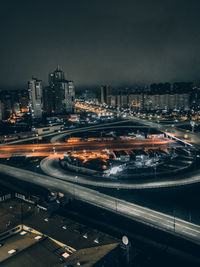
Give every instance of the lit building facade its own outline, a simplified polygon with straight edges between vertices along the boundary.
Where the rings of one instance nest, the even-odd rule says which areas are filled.
[[[73,81],[65,80],[65,76],[63,71],[58,66],[56,70],[53,72],[49,74],[49,87],[44,88],[44,109],[47,114],[58,114],[69,113],[73,112],[74,107],[75,103],[75,88],[74,83]]]
[[[152,84],[149,89],[130,89],[121,90],[109,96],[110,101],[110,105],[120,107],[126,107],[128,106],[136,110],[147,111],[165,110],[169,111],[176,110],[184,110],[186,111],[190,109],[191,103],[191,97],[193,90],[192,83],[186,83],[178,82],[173,84],[173,86],[169,83]],[[105,100],[107,95],[106,88],[102,87],[101,90],[101,102]],[[108,103],[109,102],[103,102]]]
[[[143,101],[143,94],[135,93],[134,94],[130,94],[128,97],[128,101],[130,106],[131,107],[135,109],[142,109]]]
[[[188,93],[171,93],[169,94],[144,94],[143,100],[141,103],[142,109],[149,111],[162,110],[188,110],[190,106],[190,94]]]
[[[3,104],[0,100],[0,120],[4,119],[3,118]]]
[[[31,114],[32,118],[38,119],[42,118],[42,108],[43,110],[42,103],[42,81],[35,78],[32,78],[32,80],[28,81],[29,102],[28,104],[29,110]]]

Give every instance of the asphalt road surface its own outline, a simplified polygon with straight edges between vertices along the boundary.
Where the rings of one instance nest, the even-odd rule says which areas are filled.
[[[0,172],[5,175],[9,175],[20,180],[29,182],[43,186],[49,189],[56,190],[65,194],[70,193],[75,198],[96,206],[103,208],[107,210],[112,211],[137,221],[151,226],[174,234],[190,240],[196,243],[200,244],[200,226],[188,222],[175,217],[164,214],[142,206],[136,205],[132,203],[109,196],[92,189],[84,188],[81,186],[57,179],[44,175],[34,173],[29,171],[16,168],[1,164],[0,165]]]
[[[90,185],[99,187],[110,188],[133,189],[162,188],[180,186],[191,184],[198,183],[200,182],[200,175],[199,170],[193,174],[187,173],[185,177],[173,178],[168,179],[166,178],[161,180],[157,179],[159,178],[146,181],[142,180],[140,182],[139,178],[136,182],[132,181],[113,181],[115,180],[110,181],[108,177],[105,182],[105,179],[101,179],[97,177],[89,177],[74,173],[67,172],[63,169],[56,163],[56,159],[51,157],[47,157],[41,161],[40,166],[44,173],[48,174],[47,175],[55,177],[66,181],[75,182],[78,184]]]

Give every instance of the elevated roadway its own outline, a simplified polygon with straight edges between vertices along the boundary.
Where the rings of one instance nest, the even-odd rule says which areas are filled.
[[[191,143],[198,148],[200,148],[200,133],[194,133],[190,131],[185,131],[187,130],[181,129],[176,127],[176,124],[167,124],[157,123],[157,122],[139,118],[131,116],[127,116],[127,119],[132,121],[137,122],[144,125],[155,128],[163,132],[172,134],[170,135],[173,136],[174,136],[186,143],[188,142],[189,144]],[[184,125],[184,122],[183,124],[180,125]],[[186,137],[187,135],[187,139]]]
[[[80,129],[87,129],[85,130],[91,129],[102,126],[102,125],[106,126],[108,125],[110,126],[115,125],[120,123],[124,123],[128,121],[126,120],[122,119],[124,120],[118,121],[110,122],[102,124],[97,124],[89,126],[83,127],[72,128],[65,129],[67,130],[62,130],[62,134],[65,136],[67,134],[73,133],[75,131],[80,131]],[[38,136],[33,137],[29,137],[13,141],[10,141],[5,143],[1,143],[0,146],[16,144],[19,144],[24,142],[38,140],[39,137],[46,138],[46,137],[50,137],[58,135],[58,132],[53,132],[49,133],[43,134],[38,137]]]
[[[42,186],[51,190],[56,190],[61,192],[65,194],[70,194],[76,199],[81,200],[88,203],[93,205],[116,213],[124,216],[133,220],[170,233],[175,235],[180,236],[191,241],[195,243],[200,244],[200,226],[188,222],[180,219],[176,217],[170,216],[160,212],[157,212],[151,209],[109,196],[92,189],[84,188],[81,186],[57,179],[44,175],[34,173],[29,171],[16,168],[1,164],[0,165],[0,173],[4,175],[8,175],[19,180],[28,182],[36,184]]]

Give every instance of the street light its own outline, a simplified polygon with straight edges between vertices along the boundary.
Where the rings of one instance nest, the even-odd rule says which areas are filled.
[[[191,119],[190,124],[192,128],[192,133],[194,133],[195,121],[192,121]]]
[[[115,203],[116,213],[117,211],[117,203],[118,197],[117,199],[119,192],[119,185],[116,189]]]
[[[77,181],[78,177],[77,174],[74,178],[74,200],[75,198],[75,185]]]
[[[157,164],[155,163],[153,164],[154,172],[154,177],[156,180],[156,176],[157,172],[156,174],[157,168]]]

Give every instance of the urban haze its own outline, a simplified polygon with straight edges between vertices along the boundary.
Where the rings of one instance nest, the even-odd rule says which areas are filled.
[[[200,64],[199,1],[121,0],[114,1],[80,0],[45,0],[13,1],[1,1],[0,16],[1,37],[0,48],[0,258],[1,267],[73,267],[77,266],[90,267],[137,267],[200,266],[200,208]]]
[[[39,77],[47,83],[46,69],[53,71],[54,66],[61,65],[66,72],[68,78],[75,80],[78,87],[111,84],[115,86],[131,86],[137,84],[146,84],[154,82],[162,82],[184,80],[199,81],[200,66],[199,61],[199,50],[200,40],[199,25],[200,21],[199,14],[200,4],[198,0],[185,1],[179,0],[152,0],[114,1],[82,0],[34,1],[10,1],[1,1],[1,14],[0,18],[1,30],[1,41],[0,45],[1,61],[1,70],[0,85],[7,88],[24,88],[26,80],[30,78],[30,73]]]

